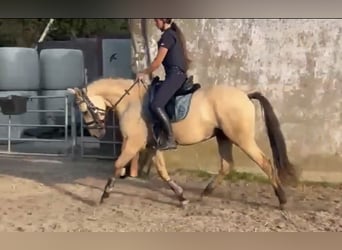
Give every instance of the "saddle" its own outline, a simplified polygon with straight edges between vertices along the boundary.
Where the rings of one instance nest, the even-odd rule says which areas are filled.
[[[194,83],[193,81],[193,77],[192,75],[186,78],[186,79],[182,85],[177,91],[171,99],[170,99],[165,108],[171,122],[175,122],[181,120],[185,118],[186,114],[181,117],[177,116],[177,104],[180,104],[184,106],[183,108],[187,108],[186,113],[187,113],[190,103],[190,100],[194,92],[201,88],[201,85],[198,83]],[[154,98],[155,94],[159,87],[159,86],[164,82],[160,80],[159,76],[155,76],[157,77],[154,77],[151,83],[149,93],[149,106],[150,106]],[[187,97],[187,103],[184,103],[183,97]]]
[[[180,96],[189,94],[194,93],[197,89],[201,88],[201,85],[198,83],[193,83],[193,75],[190,76],[186,78],[186,79],[179,90],[178,89],[174,96]],[[156,84],[158,85],[162,83],[160,80],[159,76],[155,76],[157,77],[154,77],[151,83],[151,86]]]
[[[174,123],[185,119],[188,113],[190,107],[192,96],[197,90],[201,88],[201,84],[193,82],[193,75],[187,77],[180,88],[169,101],[166,105],[165,110],[169,118],[171,123]],[[152,81],[148,91],[148,109],[152,119],[152,124],[154,136],[155,140],[159,140],[160,131],[158,119],[155,119],[153,113],[150,108],[152,103],[154,99],[155,94],[161,84],[164,82],[157,76],[152,79]]]

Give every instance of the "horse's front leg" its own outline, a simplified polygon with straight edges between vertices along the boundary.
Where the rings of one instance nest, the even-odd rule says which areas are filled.
[[[127,138],[123,140],[123,141],[121,153],[116,161],[115,160],[114,167],[114,175],[109,178],[108,179],[104,189],[100,200],[100,204],[102,204],[104,200],[105,199],[109,197],[114,187],[116,180],[120,177],[122,168],[126,166],[137,154],[139,151],[141,147],[137,147],[137,140],[135,140],[131,138]]]
[[[187,205],[189,202],[189,200],[185,199],[183,194],[184,192],[183,188],[177,184],[174,180],[171,179],[166,168],[165,160],[163,154],[159,151],[155,151],[155,153],[153,157],[153,162],[156,167],[157,171],[159,175],[169,186],[174,192],[183,207]]]

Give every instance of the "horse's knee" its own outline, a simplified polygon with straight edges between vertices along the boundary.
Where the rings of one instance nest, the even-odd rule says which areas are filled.
[[[121,153],[121,154],[115,162],[114,165],[115,169],[120,169],[126,166],[139,152],[139,150],[128,150],[126,149],[125,151]]]

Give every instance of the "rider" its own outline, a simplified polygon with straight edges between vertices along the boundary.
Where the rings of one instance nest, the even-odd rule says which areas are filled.
[[[187,71],[191,61],[189,59],[187,55],[186,46],[183,34],[177,25],[173,22],[171,18],[154,18],[156,27],[163,32],[159,41],[158,42],[158,53],[157,55],[149,67],[137,74],[137,79],[142,80],[145,73],[146,74],[150,74],[156,70],[162,63],[165,71],[165,79],[156,93],[153,101],[151,105],[152,110],[163,124],[164,131],[167,133],[167,139],[164,144],[158,146],[158,150],[176,149],[176,143],[173,134],[172,128],[168,116],[165,111],[165,107],[168,102],[182,85],[187,77]]]

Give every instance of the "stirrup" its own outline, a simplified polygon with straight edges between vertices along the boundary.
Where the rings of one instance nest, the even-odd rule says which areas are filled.
[[[156,149],[163,151],[164,150],[170,150],[175,149],[177,148],[177,144],[174,140],[170,141],[168,140],[162,143],[158,143],[156,146]]]

